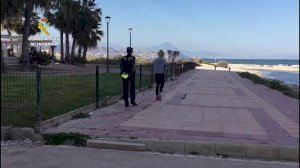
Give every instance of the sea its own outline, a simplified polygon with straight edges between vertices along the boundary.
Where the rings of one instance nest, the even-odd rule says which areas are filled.
[[[286,66],[299,67],[299,60],[285,59],[201,59],[204,61],[214,63],[214,62],[225,61],[229,63],[230,64],[244,64],[256,66]],[[288,84],[297,85],[299,86],[299,72],[289,72],[277,71],[261,70],[261,73],[263,77],[271,79],[275,79],[280,80]]]

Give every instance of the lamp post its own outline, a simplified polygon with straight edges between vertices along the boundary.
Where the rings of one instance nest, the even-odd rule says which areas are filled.
[[[109,23],[111,19],[111,17],[107,16],[106,15],[105,20],[107,24],[107,61],[106,59],[107,67],[107,73],[109,73]]]
[[[56,46],[57,45],[53,44],[49,47],[51,47],[51,52],[52,58],[53,59],[51,60],[53,65],[55,62],[54,50]]]
[[[130,28],[128,29],[130,36],[130,48],[131,46],[131,38],[132,28]]]
[[[54,59],[54,50],[56,46],[57,45],[53,44],[49,47],[51,47],[51,54]]]

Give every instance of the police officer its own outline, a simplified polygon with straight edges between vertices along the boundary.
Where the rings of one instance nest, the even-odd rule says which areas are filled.
[[[125,103],[125,107],[127,107],[129,106],[128,97],[128,92],[129,82],[130,84],[130,92],[131,104],[135,106],[137,105],[135,101],[135,58],[136,57],[132,56],[133,50],[131,47],[128,47],[127,50],[127,55],[122,57],[120,67],[121,71],[121,75],[123,82],[123,96]]]

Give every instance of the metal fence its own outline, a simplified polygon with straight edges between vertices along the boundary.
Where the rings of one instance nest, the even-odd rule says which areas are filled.
[[[108,74],[101,71],[101,66],[96,66],[77,70],[70,70],[66,71],[62,70],[52,71],[43,71],[42,69],[38,69],[34,72],[1,72],[1,126],[12,126],[38,128],[42,121],[55,117],[79,108],[96,103],[109,97],[110,97],[122,94],[122,81],[118,72],[118,66]],[[142,89],[151,86],[154,82],[154,78],[152,65],[136,65],[136,76],[135,81],[137,89]],[[166,80],[171,79],[190,69],[195,68],[182,64],[177,64],[169,64],[166,73]]]

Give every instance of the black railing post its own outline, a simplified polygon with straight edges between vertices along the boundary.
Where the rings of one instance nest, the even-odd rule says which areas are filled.
[[[142,87],[142,64],[140,64],[140,68],[139,81],[140,79],[139,83],[140,87],[139,87],[141,91]]]
[[[97,64],[96,69],[96,109],[99,108],[99,67]]]
[[[171,81],[173,78],[173,61],[171,64]]]
[[[178,75],[178,65],[179,64],[175,63],[175,71],[174,72],[176,78]]]
[[[35,131],[40,133],[41,131],[42,114],[42,110],[41,97],[41,83],[42,77],[40,69],[38,69],[36,73],[36,99],[37,105],[36,116]]]
[[[151,87],[154,82],[154,69],[152,68],[154,68],[152,64],[151,67]]]
[[[165,75],[165,81],[169,80],[168,79],[168,71],[169,65],[168,63],[166,68],[165,72],[166,70]]]

